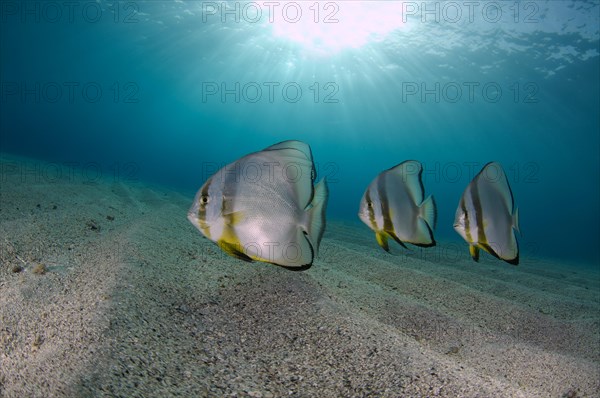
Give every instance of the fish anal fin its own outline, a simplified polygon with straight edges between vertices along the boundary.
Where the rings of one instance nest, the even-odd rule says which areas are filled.
[[[424,218],[418,217],[416,221],[416,228],[411,240],[408,240],[408,242],[417,246],[424,247],[428,247],[435,246],[436,244],[433,234],[432,228]]]
[[[512,265],[516,265],[515,266],[519,265],[519,256],[517,253],[517,256],[513,259],[504,259],[504,261]]]
[[[485,251],[495,257],[501,259],[500,255],[496,252],[496,249],[486,242],[480,242],[478,246]]]
[[[404,248],[408,250],[410,249],[405,245],[405,243],[401,241],[398,237],[395,232],[391,231],[391,232],[386,231],[387,235],[391,237],[400,245]]]
[[[294,267],[282,266],[280,264],[281,267],[291,271],[303,271],[308,269],[311,268],[312,264],[311,262],[310,264],[306,264],[298,267]],[[278,264],[273,264],[276,265],[280,265]]]
[[[505,258],[506,253],[503,253],[500,249],[500,253],[496,251],[493,245],[486,243],[479,243],[477,247],[484,250],[493,256],[510,264],[515,265],[519,265],[519,257],[518,248],[515,250],[516,254],[514,258]],[[474,245],[470,247],[475,247]],[[516,239],[515,242],[516,245]]]

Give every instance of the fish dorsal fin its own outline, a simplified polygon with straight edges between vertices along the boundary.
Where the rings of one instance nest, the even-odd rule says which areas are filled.
[[[407,188],[408,191],[416,204],[419,205],[423,202],[424,196],[424,190],[421,178],[422,172],[422,166],[420,162],[412,160],[407,160],[387,170],[386,173],[390,173],[400,180]]]
[[[264,149],[264,151],[268,151],[286,149],[291,149],[296,150],[304,154],[306,159],[312,162],[313,160],[312,153],[309,145],[303,142],[295,140],[287,140],[289,141],[284,141],[277,144],[272,145]]]
[[[501,165],[497,162],[488,162],[483,168],[473,181],[479,185],[484,185],[496,191],[502,198],[509,212],[513,213],[514,203],[512,192],[505,173]]]
[[[304,209],[308,207],[313,200],[314,190],[313,184],[316,176],[315,169],[310,148],[307,144],[299,141],[286,141],[273,145],[258,153],[257,156],[269,156],[269,162],[273,162],[275,168],[273,176],[275,183],[289,188],[290,199],[297,203],[299,207]]]

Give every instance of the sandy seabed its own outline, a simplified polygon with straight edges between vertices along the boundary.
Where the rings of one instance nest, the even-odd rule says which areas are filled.
[[[600,397],[600,272],[597,268],[524,257],[518,268],[485,256],[478,265],[469,259],[466,244],[461,252],[442,242],[436,248],[409,252],[394,244],[392,255],[381,251],[366,226],[329,221],[318,258],[308,271],[294,272],[264,263],[248,264],[229,257],[200,235],[185,217],[192,198],[167,190],[117,178],[90,179],[80,172],[56,173],[56,165],[4,155],[0,158],[0,397],[219,397],[223,396],[280,397]]]

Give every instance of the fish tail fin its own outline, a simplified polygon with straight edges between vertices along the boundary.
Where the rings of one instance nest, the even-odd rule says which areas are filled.
[[[307,229],[308,237],[317,253],[318,248],[325,229],[326,221],[325,215],[328,198],[328,187],[325,179],[322,179],[315,187],[313,199],[311,203],[311,206],[308,210]]]
[[[418,246],[427,247],[435,246],[436,244],[433,234],[433,230],[435,227],[437,215],[435,202],[432,196],[429,196],[419,207],[419,214],[416,223],[416,230],[414,240],[408,242]]]
[[[435,229],[437,220],[437,207],[433,196],[429,196],[428,198],[423,201],[419,208],[420,210],[420,217],[424,219],[427,223],[431,229]]]
[[[521,234],[521,232],[519,226],[519,215],[518,208],[515,208],[512,218],[512,224],[514,229],[520,234]]]

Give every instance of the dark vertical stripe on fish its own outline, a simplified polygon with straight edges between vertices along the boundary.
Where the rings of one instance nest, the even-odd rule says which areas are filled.
[[[487,240],[485,234],[483,223],[483,214],[479,194],[476,183],[471,188],[471,196],[473,204],[473,207],[475,211],[476,221],[478,232],[477,242],[481,244],[487,244]]]
[[[392,224],[389,203],[387,195],[385,191],[384,182],[385,175],[377,179],[377,190],[379,198],[381,202],[381,207],[383,222],[383,231],[394,233],[393,222]]]
[[[464,198],[464,194],[460,201],[460,205],[464,215],[464,224],[465,234],[468,242],[473,242],[473,241],[470,229],[470,216],[468,211],[467,210]]]
[[[374,205],[371,199],[370,194],[370,188],[368,188],[365,194],[365,199],[367,203],[367,209],[370,223],[374,230],[378,230],[376,223],[374,209]]]
[[[212,183],[212,179],[211,177],[203,187],[199,199],[200,202],[198,206],[198,212],[197,217],[198,215],[199,224],[205,236],[210,237],[210,230],[206,221],[206,204],[202,202],[202,199],[205,198],[209,199],[208,193],[209,187]]]
[[[223,182],[222,191],[221,214],[224,220],[223,235],[217,238],[224,240],[232,246],[240,253],[247,256],[247,254],[243,252],[243,248],[233,224],[231,213],[235,212],[235,205],[234,198],[236,198],[237,188],[241,178],[242,178],[239,162],[235,162],[232,169],[225,169],[222,179]]]

